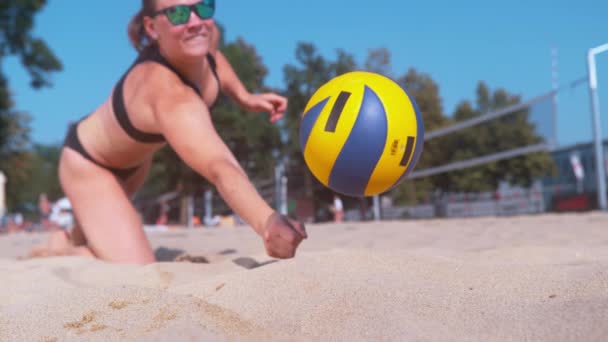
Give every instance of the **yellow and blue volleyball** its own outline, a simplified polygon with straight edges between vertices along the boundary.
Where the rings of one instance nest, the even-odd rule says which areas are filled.
[[[319,88],[308,101],[301,118],[300,129],[300,144],[306,164],[312,173],[322,184],[336,192],[353,197],[373,196],[388,191],[400,183],[414,168],[422,152],[424,130],[421,114],[414,100],[404,89],[391,79],[376,73],[356,71],[343,74],[332,79]]]

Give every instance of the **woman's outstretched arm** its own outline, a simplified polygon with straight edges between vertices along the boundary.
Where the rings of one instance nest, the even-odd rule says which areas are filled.
[[[190,89],[183,86],[179,87],[172,87],[165,84],[166,90],[157,93],[164,95],[157,97],[154,101],[154,111],[162,133],[183,161],[215,185],[218,191],[228,205],[254,229],[264,240],[267,250],[271,256],[280,257],[292,257],[298,245],[307,236],[302,224],[286,219],[277,219],[275,212],[259,194],[231,152],[218,134],[213,125],[207,107],[197,95]]]

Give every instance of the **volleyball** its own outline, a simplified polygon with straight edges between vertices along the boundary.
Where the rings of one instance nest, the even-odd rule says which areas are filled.
[[[403,181],[414,168],[421,154],[424,140],[424,128],[421,114],[414,100],[401,86],[391,79],[380,74],[361,71],[354,71],[337,76],[320,87],[310,98],[302,114],[299,131],[300,145],[306,165],[317,180],[330,189],[341,194],[356,197],[372,196],[389,191]]]

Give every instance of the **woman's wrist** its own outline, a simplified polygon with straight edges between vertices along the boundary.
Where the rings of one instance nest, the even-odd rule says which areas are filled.
[[[276,214],[276,213],[271,207],[267,206],[266,207],[265,209],[260,211],[259,219],[258,222],[254,223],[252,221],[252,228],[259,236],[263,238],[267,228],[269,220],[270,220],[272,216]]]

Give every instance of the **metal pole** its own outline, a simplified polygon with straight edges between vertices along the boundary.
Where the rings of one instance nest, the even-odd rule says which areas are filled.
[[[187,215],[187,221],[186,219],[187,224],[187,228],[193,228],[193,224],[194,206],[194,196],[190,195],[187,198],[187,211],[186,209]]]
[[[597,93],[597,79],[596,72],[595,55],[608,50],[608,44],[604,44],[604,45],[588,50],[588,71],[590,95],[591,99],[592,120],[594,140],[597,180],[598,186],[597,188],[598,206],[600,210],[607,210],[606,195],[606,177],[603,153],[603,148],[600,118],[600,114],[599,101]]]
[[[5,186],[7,179],[5,175],[1,170],[0,172],[0,220],[3,218],[6,213],[6,201],[5,190]]]
[[[375,195],[374,197],[373,195],[373,212],[374,220],[377,221],[381,220],[380,198],[380,196],[379,195]]]
[[[552,89],[554,92],[552,103],[553,110],[552,113],[553,120],[552,135],[552,141],[550,142],[553,148],[556,148],[558,144],[557,134],[558,134],[557,122],[558,102],[558,90],[559,86],[558,73],[558,55],[557,48],[553,47],[552,50]]]
[[[211,190],[206,190],[204,194],[204,203],[205,208],[204,221],[205,225],[209,225],[211,221],[213,216],[212,210],[213,212],[212,206],[213,194]]]
[[[288,213],[288,180],[286,176],[282,176],[281,178],[281,182],[280,203],[280,214],[285,215],[289,214]]]
[[[282,205],[282,179],[284,175],[284,166],[282,162],[282,161],[275,167],[274,182],[274,190],[275,210],[276,210],[280,212]]]

